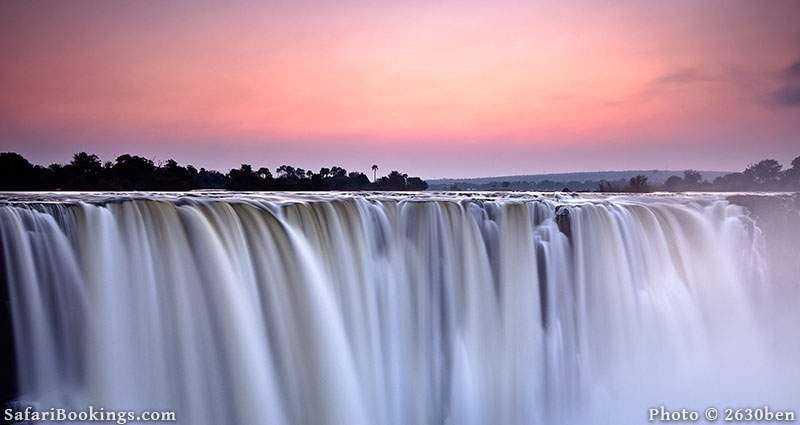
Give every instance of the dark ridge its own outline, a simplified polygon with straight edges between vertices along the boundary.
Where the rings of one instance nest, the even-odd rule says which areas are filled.
[[[800,191],[800,155],[787,164],[782,164],[774,159],[765,159],[751,164],[738,173],[700,171],[689,169],[682,171],[651,170],[647,171],[612,171],[478,178],[429,180],[431,189],[436,190],[465,191],[522,191],[567,192],[571,191],[584,192],[616,192],[639,193],[658,191],[679,192],[690,192],[694,191],[715,192],[786,191]]]
[[[560,231],[567,236],[568,239],[571,239],[572,235],[571,231],[570,214],[569,209],[564,206],[557,206],[556,208],[555,221]]]

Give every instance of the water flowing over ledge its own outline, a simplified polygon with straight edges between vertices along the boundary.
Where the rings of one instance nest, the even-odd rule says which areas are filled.
[[[798,318],[774,314],[787,290],[770,284],[761,231],[745,210],[716,195],[625,196],[502,194],[237,194],[220,192],[176,194],[5,194],[0,203],[0,237],[3,269],[13,328],[18,402],[83,409],[87,404],[130,410],[176,409],[181,424],[644,424],[648,406],[769,405],[798,406],[797,332],[788,324]]]

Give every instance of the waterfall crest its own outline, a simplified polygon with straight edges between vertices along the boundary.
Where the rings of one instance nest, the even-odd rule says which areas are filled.
[[[762,312],[771,295],[759,248],[758,229],[743,209],[718,198],[600,197],[494,197],[377,195],[235,196],[221,195],[58,198],[6,200],[0,207],[0,241],[13,325],[20,403],[79,408],[91,405],[130,410],[176,410],[180,424],[617,424],[645,422],[646,408],[661,405],[702,407],[713,404],[800,402],[794,387],[798,374],[770,352]]]

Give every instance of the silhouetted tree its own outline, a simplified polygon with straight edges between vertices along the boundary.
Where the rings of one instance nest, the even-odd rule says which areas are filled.
[[[180,166],[175,160],[169,158],[162,166],[157,168],[155,174],[155,180],[153,186],[155,190],[168,190],[177,191],[190,190],[194,188],[194,177],[192,170],[196,171],[193,167],[189,168]]]
[[[694,187],[698,185],[701,181],[702,177],[701,173],[695,170],[689,169],[684,171],[684,175],[683,180],[686,185],[690,187]]]
[[[326,183],[330,190],[352,190],[349,184],[349,180],[347,176],[347,170],[341,167],[335,166],[330,167],[330,177],[326,179]]]
[[[19,154],[10,152],[0,153],[0,190],[40,190],[39,187],[51,185],[49,181],[52,174],[50,170],[40,167],[32,165],[29,161]]]
[[[347,175],[347,171],[343,168],[337,166],[333,166],[330,170],[330,174],[334,177],[343,177]]]
[[[723,191],[764,190],[779,190],[800,191],[800,156],[791,161],[791,166],[781,172],[782,166],[774,160],[764,160],[752,165],[744,172],[731,173],[715,178],[713,182],[704,181],[701,173],[695,170],[685,170],[682,176],[670,176],[663,184],[653,185],[648,181],[643,188],[636,178],[629,180],[622,179],[613,181],[603,180],[597,181],[569,182],[565,185],[573,190],[584,191],[617,192],[626,191],[646,191],[654,189],[674,191],[695,190]],[[520,181],[500,182],[493,180],[478,183],[470,181],[452,181],[440,184],[436,189],[461,190],[495,190],[499,187],[516,190],[556,191],[565,186],[563,181],[554,181],[545,179],[537,181]]]
[[[276,170],[276,171],[279,175],[279,177],[288,178],[294,178],[296,177],[295,168],[291,166],[287,165],[280,165]]]
[[[628,185],[628,190],[632,192],[645,192],[649,190],[647,182],[648,178],[642,175],[638,175],[631,178]]]
[[[793,190],[800,190],[800,155],[791,161],[791,167],[787,169],[782,173],[781,180],[781,184],[783,188]]]
[[[272,179],[272,175],[269,169],[265,167],[262,167],[257,170],[257,174],[259,178],[261,178],[265,180]]]
[[[616,192],[620,191],[618,187],[612,183],[606,180],[601,180],[598,185],[598,191],[601,192]]]
[[[248,164],[242,164],[239,169],[231,169],[228,175],[228,179],[227,188],[230,190],[266,190],[265,180],[260,178],[257,173],[253,171],[252,166]]]
[[[752,180],[748,179],[743,173],[732,173],[716,178],[712,184],[715,189],[724,191],[731,190],[738,190],[747,189],[752,186]]]
[[[679,190],[683,187],[684,179],[679,176],[675,176],[673,175],[668,178],[664,183],[664,187],[666,190],[675,191]]]
[[[114,184],[120,189],[125,189],[146,190],[151,188],[153,175],[156,168],[152,161],[142,157],[125,154],[117,157],[111,168],[111,173],[114,178]]]
[[[102,165],[97,155],[93,154],[89,154],[85,152],[81,152],[74,155],[70,165],[80,172],[93,173],[97,173],[102,169]]]
[[[418,177],[408,177],[406,181],[406,189],[414,191],[423,191],[428,189],[428,183]]]
[[[229,177],[215,170],[206,170],[205,168],[201,168],[195,178],[195,188],[210,189],[222,189],[226,188]]]
[[[103,171],[103,166],[97,155],[80,152],[73,156],[73,160],[66,166],[60,170],[66,175],[59,177],[64,178],[65,183],[64,188],[70,190],[98,190],[107,189],[108,185],[102,178],[101,172]]]
[[[782,166],[775,159],[766,159],[748,167],[744,172],[744,176],[748,178],[759,186],[777,186],[778,180]]]
[[[397,171],[391,171],[388,176],[381,180],[385,179],[382,183],[386,190],[405,190],[405,182],[406,176]]]

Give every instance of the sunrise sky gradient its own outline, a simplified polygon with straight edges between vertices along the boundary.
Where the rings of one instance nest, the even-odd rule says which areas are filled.
[[[613,169],[692,168],[737,171],[756,159],[771,157],[785,163],[800,154],[800,1],[510,1],[350,1],[322,2],[56,1],[0,1],[0,151],[18,151],[36,163],[63,162],[79,149],[97,153],[106,161],[126,152],[224,170],[244,162],[272,168],[287,163],[313,169],[334,164],[366,171],[372,163],[429,178]]]

